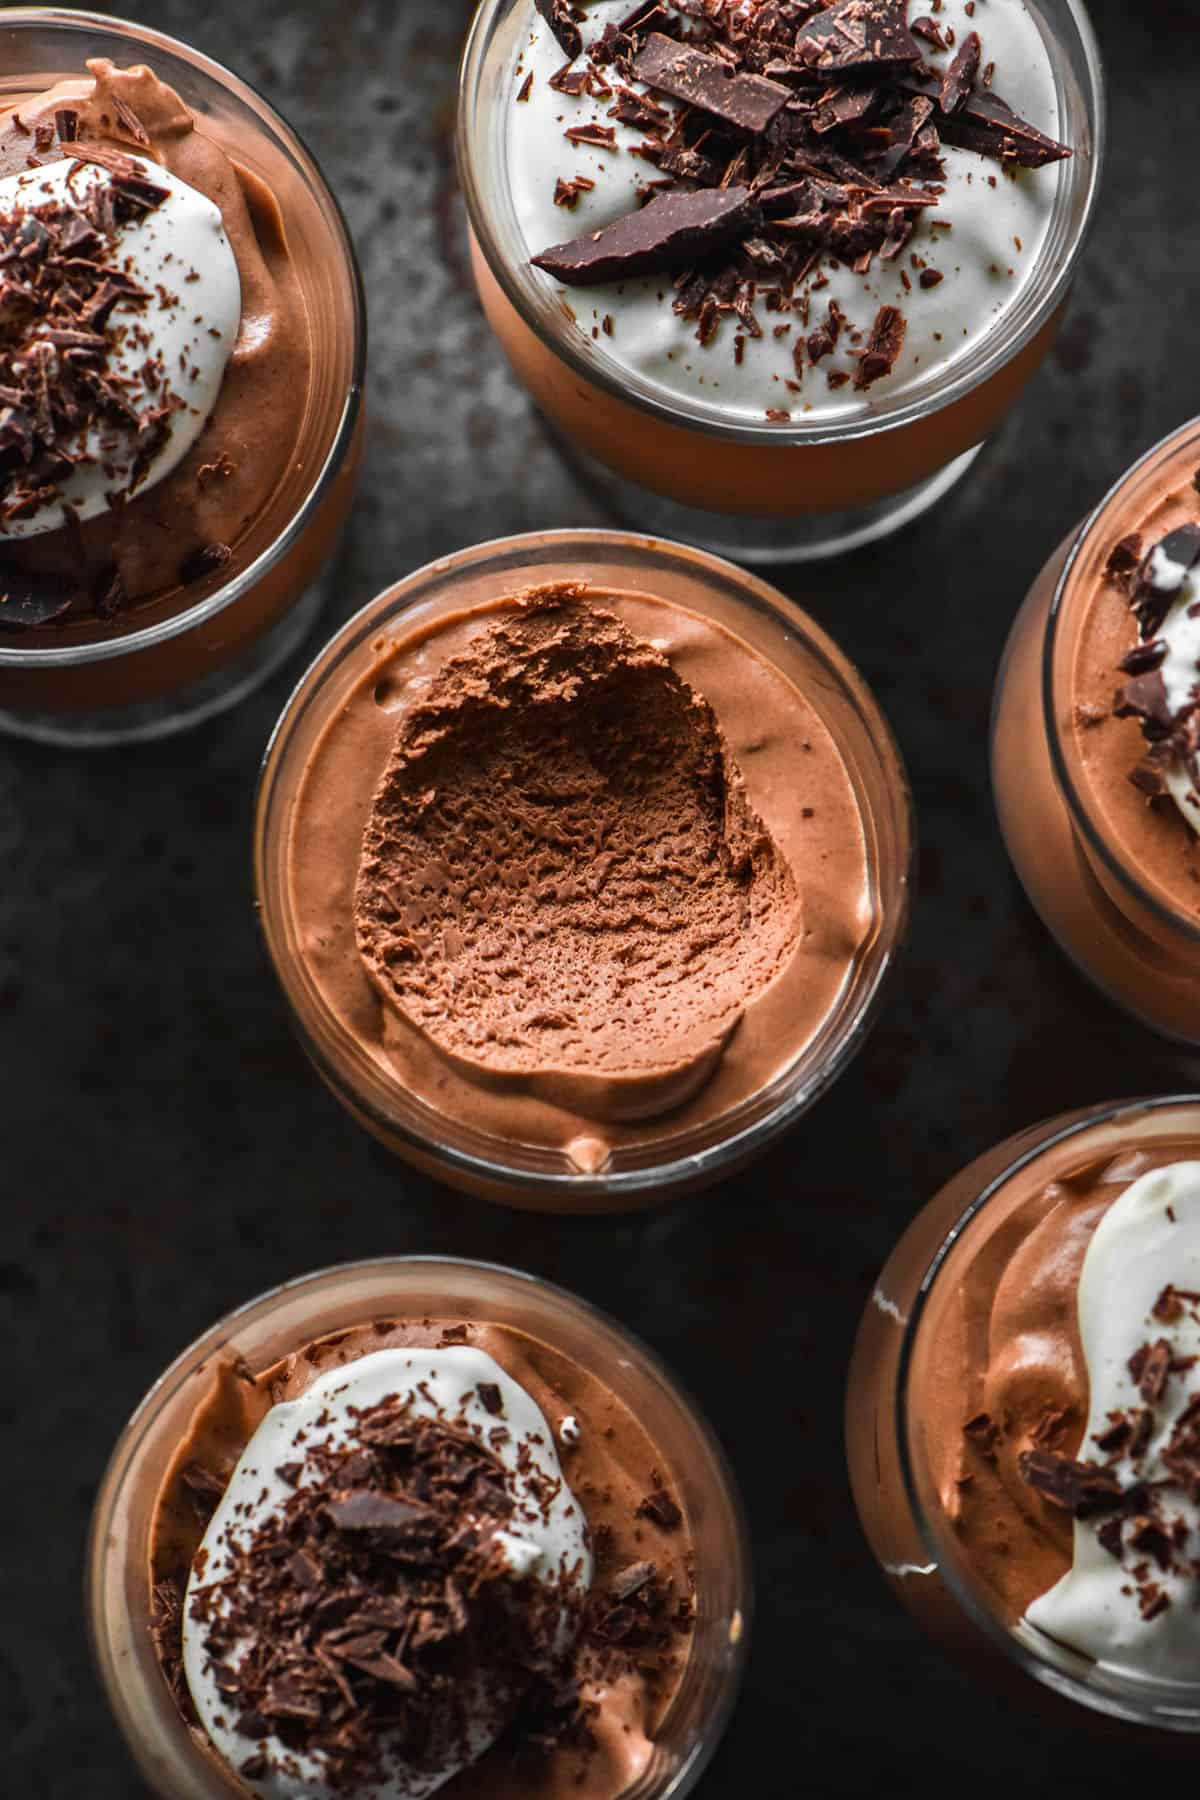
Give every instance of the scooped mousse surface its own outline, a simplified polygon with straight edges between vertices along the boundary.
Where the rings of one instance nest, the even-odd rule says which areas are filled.
[[[448,661],[401,727],[367,827],[356,898],[357,940],[372,978],[384,996],[468,1075],[517,1078],[533,1093],[600,1119],[655,1115],[684,1099],[707,1078],[745,1007],[793,957],[803,928],[797,884],[766,828],[751,809],[711,708],[672,668],[665,654],[580,596],[553,590],[516,607]]]
[[[613,1800],[639,1776],[686,1663],[693,1616],[690,1534],[663,1453],[606,1385],[552,1348],[509,1326],[383,1319],[312,1342],[256,1378],[232,1357],[220,1361],[159,1493],[150,1543],[154,1638],[166,1680],[197,1740],[229,1777],[231,1791],[281,1796],[405,1800],[430,1793],[510,1797],[536,1790]]]
[[[0,111],[0,636],[25,644],[54,644],[119,631],[187,603],[187,589],[229,563],[239,539],[268,506],[298,438],[309,386],[310,348],[307,316],[276,199],[197,123],[178,95],[144,66],[123,69],[97,58],[86,73]]]
[[[934,9],[894,0],[717,0],[704,6],[601,0],[580,9],[563,0],[529,0],[514,28],[507,142],[509,187],[529,256],[598,353],[678,400],[704,401],[744,421],[850,418],[940,373],[994,330],[1040,263],[1069,147],[1056,141],[1060,117],[1050,44],[1024,0],[949,0]]]
[[[412,639],[378,644],[352,697],[326,728],[301,779],[290,838],[290,877],[301,955],[331,1009],[364,1048],[425,1103],[505,1140],[585,1148],[590,1157],[722,1114],[787,1067],[811,1039],[835,1002],[871,923],[864,831],[848,772],[813,706],[745,643],[686,608],[639,594],[597,591],[580,584],[553,584],[443,619]]]
[[[914,1350],[909,1392],[912,1417],[969,1578],[1009,1626],[1023,1623],[1101,1662],[1160,1679],[1194,1682],[1200,1645],[1197,1578],[1200,1567],[1200,1229],[1200,1143],[1181,1143],[1094,1160],[1048,1184],[1020,1173],[966,1230],[939,1275]]]
[[[1200,498],[1193,470],[1168,464],[1156,492],[1139,491],[1133,509],[1117,501],[1105,528],[1111,548],[1086,597],[1075,653],[1072,726],[1082,774],[1112,846],[1135,877],[1189,916],[1200,916],[1200,566]]]

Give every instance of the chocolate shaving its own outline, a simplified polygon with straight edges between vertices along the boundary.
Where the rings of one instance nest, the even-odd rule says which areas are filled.
[[[855,377],[855,387],[862,390],[892,371],[902,348],[906,331],[906,321],[903,314],[894,306],[886,305],[879,308],[867,346],[859,355],[858,370]]]
[[[586,285],[638,274],[660,272],[680,267],[746,231],[759,219],[758,201],[747,187],[658,195],[637,212],[618,219],[612,225],[550,249],[533,259],[534,264],[567,285]]]
[[[653,33],[633,63],[633,73],[647,85],[707,111],[739,130],[755,134],[763,132],[791,98],[791,88],[761,76],[736,72],[724,60],[683,45],[659,33]]]
[[[921,51],[907,24],[907,0],[837,0],[802,26],[795,42],[795,57],[801,64],[824,71],[859,71],[921,61]]]
[[[536,9],[545,20],[564,53],[571,62],[582,53],[583,41],[579,26],[572,16],[571,0],[535,0]]]
[[[1140,1347],[1129,1360],[1129,1371],[1144,1401],[1151,1406],[1158,1404],[1164,1394],[1171,1365],[1172,1352],[1169,1340],[1159,1339],[1153,1345],[1147,1344]]]
[[[966,36],[943,77],[939,99],[942,114],[949,116],[959,112],[972,92],[979,70],[981,58],[981,42],[978,34],[972,31]]]
[[[1142,551],[1142,538],[1140,533],[1134,532],[1126,535],[1115,544],[1106,562],[1106,572],[1113,577],[1121,577],[1130,573],[1138,566]]]
[[[639,1517],[645,1517],[664,1530],[674,1530],[681,1524],[683,1516],[681,1509],[665,1489],[660,1486],[655,1489],[640,1502],[636,1510]]]
[[[1081,1518],[1113,1510],[1122,1503],[1123,1490],[1117,1476],[1102,1465],[1076,1460],[1049,1450],[1035,1449],[1021,1452],[1017,1459],[1021,1478],[1053,1504]]]

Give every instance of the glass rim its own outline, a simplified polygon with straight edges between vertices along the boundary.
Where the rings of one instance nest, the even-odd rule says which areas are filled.
[[[1019,1636],[976,1598],[948,1563],[918,1488],[911,1445],[909,1387],[917,1337],[940,1273],[960,1238],[1011,1180],[1043,1157],[1078,1136],[1101,1127],[1182,1107],[1200,1108],[1200,1093],[1176,1092],[1170,1094],[1106,1102],[1052,1117],[1029,1129],[1040,1133],[1036,1141],[1020,1150],[981,1189],[945,1232],[925,1269],[905,1323],[898,1358],[892,1421],[906,1502],[926,1552],[949,1593],[968,1619],[1005,1658],[1042,1686],[1089,1709],[1130,1722],[1187,1734],[1200,1733],[1200,1675],[1194,1683],[1148,1683],[1144,1705],[1097,1687],[1081,1675],[1053,1665],[1037,1650],[1031,1635]],[[1065,1662],[1077,1662],[1082,1670],[1106,1667],[1067,1646],[1054,1644]],[[1178,1691],[1175,1707],[1154,1704],[1150,1689]],[[1196,1695],[1185,1715],[1182,1695]],[[1120,1681],[1121,1672],[1108,1664],[1107,1673]]]
[[[58,26],[74,30],[92,29],[126,37],[194,64],[205,75],[264,115],[327,205],[350,281],[354,343],[349,388],[328,450],[300,507],[282,531],[248,566],[203,599],[157,623],[92,643],[42,648],[0,646],[0,670],[22,668],[74,668],[115,660],[157,647],[211,619],[244,597],[279,563],[304,532],[339,473],[350,448],[362,410],[367,352],[367,312],[364,286],[357,254],[340,202],[303,137],[254,86],[206,54],[162,31],[119,16],[66,7],[3,7],[0,11],[0,34],[25,26]]]
[[[582,335],[561,328],[549,346],[576,374],[615,399],[672,426],[701,432],[722,441],[771,448],[822,446],[852,442],[912,425],[939,413],[976,390],[1031,343],[1065,301],[1094,220],[1107,149],[1106,77],[1099,44],[1084,0],[1056,0],[1069,15],[1079,39],[1086,78],[1083,95],[1091,124],[1092,147],[1086,163],[1078,156],[1059,168],[1084,169],[1082,206],[1069,243],[1041,297],[1018,328],[985,334],[984,342],[964,358],[965,366],[932,395],[884,400],[873,413],[833,421],[781,423],[715,419],[665,395],[629,370],[622,371],[590,358]],[[474,108],[496,15],[515,0],[478,0],[460,62],[456,138],[457,163],[470,226],[493,278],[522,322],[541,342],[546,340],[545,321],[531,316],[527,299],[497,241],[477,164],[484,163],[474,124]]]
[[[859,1051],[878,1011],[887,980],[907,936],[915,878],[917,827],[912,790],[900,749],[872,688],[824,628],[795,602],[752,573],[697,547],[599,526],[519,533],[469,546],[421,566],[371,599],[322,647],[285,702],[266,745],[260,767],[253,825],[253,869],[259,922],[266,951],[307,1054],[340,1100],[344,1084],[334,1051],[354,1048],[345,1029],[280,935],[289,910],[268,879],[268,846],[274,824],[273,803],[296,729],[343,659],[394,619],[402,619],[414,590],[444,571],[483,565],[526,543],[580,552],[590,547],[623,547],[650,558],[661,557],[720,575],[817,655],[825,671],[862,717],[886,767],[895,800],[897,899],[888,906],[879,892],[879,858],[864,831],[875,925],[861,960],[870,973],[818,1068],[797,1082],[794,1066],[772,1079],[785,1089],[760,1117],[735,1122],[758,1095],[752,1095],[731,1110],[732,1127],[715,1142],[690,1151],[677,1143],[669,1155],[644,1167],[584,1173],[529,1168],[448,1142],[437,1126],[441,1116],[427,1106],[411,1121],[372,1106],[367,1095],[353,1087],[353,1110],[422,1160],[435,1162],[452,1177],[517,1188],[530,1199],[572,1196],[576,1201],[619,1200],[687,1185],[707,1185],[725,1170],[767,1149],[819,1100]],[[866,824],[877,816],[854,779],[855,799]],[[309,1017],[326,1027],[327,1043],[315,1039]]]
[[[707,1469],[726,1509],[731,1529],[731,1554],[741,1631],[728,1640],[728,1663],[722,1674],[717,1704],[708,1713],[702,1735],[677,1768],[658,1800],[676,1800],[693,1788],[716,1751],[734,1709],[745,1674],[755,1609],[753,1561],[748,1521],[734,1468],[705,1411],[663,1358],[632,1329],[593,1302],[551,1280],[511,1266],[480,1259],[423,1253],[365,1258],[326,1266],[276,1284],[239,1304],[184,1347],[147,1389],[117,1438],[102,1474],[89,1524],[85,1557],[85,1610],[92,1657],[124,1735],[124,1722],[113,1697],[108,1623],[100,1581],[112,1515],[129,1478],[131,1458],[146,1431],[194,1373],[223,1346],[235,1345],[239,1327],[268,1316],[275,1307],[310,1290],[317,1293],[333,1284],[403,1270],[444,1271],[449,1281],[461,1272],[498,1281],[508,1288],[539,1290],[570,1315],[625,1346],[686,1419],[707,1460]]]
[[[1127,860],[1120,856],[1091,810],[1072,772],[1059,724],[1060,684],[1056,677],[1056,654],[1067,628],[1063,619],[1074,592],[1074,580],[1085,553],[1091,550],[1101,533],[1107,512],[1133,484],[1159,464],[1172,459],[1193,444],[1200,452],[1200,415],[1171,431],[1151,447],[1114,481],[1077,531],[1057,581],[1048,614],[1042,654],[1042,711],[1052,768],[1073,823],[1107,873],[1153,917],[1200,946],[1200,922],[1189,918],[1161,894],[1150,890]]]

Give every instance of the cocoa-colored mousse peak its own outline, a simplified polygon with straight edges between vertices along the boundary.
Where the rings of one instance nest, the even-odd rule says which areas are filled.
[[[511,1085],[588,1117],[610,1121],[652,1117],[686,1100],[708,1080],[743,1012],[791,960],[801,935],[802,905],[792,870],[754,806],[712,708],[657,649],[575,585],[555,584],[528,591],[444,664],[400,726],[367,823],[354,907],[358,947],[378,992],[472,1081]]]

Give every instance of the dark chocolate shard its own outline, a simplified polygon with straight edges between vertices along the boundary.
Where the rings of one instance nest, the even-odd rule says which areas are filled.
[[[677,1504],[664,1488],[658,1487],[645,1497],[639,1504],[636,1510],[637,1516],[647,1518],[664,1530],[674,1530],[682,1521],[682,1512]]]
[[[1023,1452],[1018,1456],[1018,1468],[1023,1479],[1053,1504],[1081,1518],[1099,1513],[1112,1511],[1120,1505],[1123,1495],[1121,1484],[1112,1471],[1098,1464],[1078,1461],[1048,1450],[1036,1449]]]
[[[1118,718],[1137,717],[1147,726],[1165,736],[1172,728],[1173,716],[1161,670],[1156,669],[1147,673],[1138,675],[1123,685],[1117,694],[1113,710]]]
[[[855,387],[862,390],[892,371],[902,348],[906,332],[906,318],[895,306],[885,305],[878,310],[866,348],[859,355],[858,369],[855,378]]]
[[[940,93],[940,106],[945,116],[958,113],[971,94],[979,71],[982,49],[978,32],[968,33],[943,76]]]
[[[734,72],[727,62],[657,33],[652,34],[632,65],[636,76],[649,86],[710,113],[738,129],[753,134],[762,133],[792,97],[789,87],[755,74]]]
[[[796,61],[819,70],[839,72],[920,62],[922,52],[907,23],[907,0],[835,0],[834,4],[812,17],[800,28],[795,45]]]
[[[1155,638],[1187,574],[1200,560],[1200,525],[1186,524],[1169,533],[1148,551],[1141,561],[1134,584],[1131,601],[1143,640]]]
[[[1161,1399],[1165,1390],[1172,1360],[1171,1345],[1167,1339],[1161,1338],[1154,1343],[1141,1346],[1130,1359],[1128,1365],[1131,1376],[1138,1385],[1141,1396],[1151,1406],[1156,1405]]]
[[[944,142],[1020,167],[1036,169],[1070,157],[1073,153],[1069,147],[1048,137],[1024,120],[996,94],[977,91],[962,103],[957,111],[949,114],[940,104],[935,111],[934,123]]]
[[[382,1546],[394,1543],[409,1543],[437,1529],[436,1515],[427,1507],[368,1489],[354,1489],[338,1494],[330,1499],[325,1509],[331,1522],[339,1531],[369,1534],[373,1541]]]
[[[10,627],[23,629],[46,625],[63,615],[71,605],[74,591],[70,583],[56,576],[28,571],[0,563],[0,631]]]
[[[205,579],[232,559],[232,549],[226,544],[214,542],[199,547],[184,560],[180,572],[180,580],[186,585]]]
[[[545,20],[568,60],[573,60],[581,54],[583,46],[582,36],[579,26],[572,17],[569,0],[535,0],[536,9]]]
[[[626,1567],[615,1575],[610,1584],[610,1593],[616,1602],[625,1602],[631,1598],[655,1578],[657,1571],[656,1564],[652,1561],[642,1561]]]
[[[688,265],[756,227],[761,212],[756,198],[747,186],[658,195],[643,208],[598,231],[550,248],[533,258],[534,264],[565,284],[583,286],[629,276],[667,271]]]

